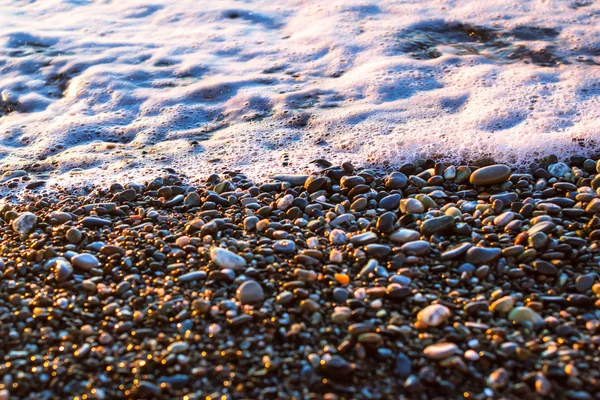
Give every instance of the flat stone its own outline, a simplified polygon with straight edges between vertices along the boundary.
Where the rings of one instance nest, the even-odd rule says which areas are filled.
[[[501,227],[505,226],[512,221],[515,217],[515,213],[510,211],[508,211],[501,214],[494,218],[494,225]]]
[[[111,224],[111,221],[97,217],[86,217],[81,221],[83,226],[92,228],[95,227],[99,227],[106,226]]]
[[[498,164],[494,165],[488,166],[478,169],[470,175],[470,183],[474,185],[492,185],[504,182],[508,179],[511,173],[511,169],[505,165]]]
[[[291,240],[277,240],[273,245],[273,249],[277,252],[287,254],[296,252],[295,251],[295,243]]]
[[[450,317],[452,313],[449,308],[443,305],[439,304],[433,304],[435,305],[430,305],[421,310],[417,315],[417,321],[421,322],[430,327],[435,327],[440,325],[447,321]]]
[[[513,308],[515,303],[515,299],[513,297],[509,296],[505,296],[496,300],[490,305],[489,310],[493,312],[498,311],[496,312],[506,313],[510,312]]]
[[[439,360],[447,358],[457,353],[459,349],[457,345],[450,342],[444,343],[439,343],[428,346],[424,349],[424,354],[429,358],[435,360]]]
[[[81,270],[86,271],[99,267],[100,263],[98,259],[93,255],[89,253],[83,253],[75,256],[71,259],[71,262],[74,267]]]
[[[398,244],[402,244],[418,240],[420,239],[420,233],[414,230],[402,228],[392,233],[389,237],[390,241]]]
[[[353,245],[359,246],[368,244],[376,242],[378,240],[378,236],[373,232],[368,232],[361,234],[352,236],[350,240]]]
[[[543,221],[536,224],[529,228],[527,232],[529,236],[531,236],[538,232],[550,233],[556,228],[556,224],[550,221]]]
[[[236,292],[236,297],[243,305],[248,304],[253,305],[258,304],[263,302],[264,298],[264,292],[260,284],[252,279],[241,284],[238,288]]]
[[[218,266],[222,268],[240,269],[246,266],[246,262],[244,258],[226,249],[221,248],[217,247],[213,247],[210,251],[210,256],[212,261]]]
[[[544,321],[542,317],[532,309],[528,307],[516,307],[508,314],[508,319],[514,322],[523,322],[527,321],[532,323],[535,325],[543,322]]]
[[[466,262],[477,265],[478,264],[482,264],[489,263],[493,261],[500,256],[501,252],[500,248],[471,247],[467,252],[466,257]]]
[[[416,255],[418,256],[426,254],[430,249],[430,245],[428,241],[418,240],[416,241],[408,242],[401,246],[401,251],[409,255]]]
[[[447,260],[456,258],[468,251],[472,246],[472,244],[470,243],[462,243],[448,250],[441,254],[441,259],[443,260]]]
[[[270,177],[272,179],[278,181],[288,182],[289,183],[293,186],[300,186],[304,185],[309,176],[307,175],[290,175],[280,174],[278,175],[274,175]]]
[[[421,226],[421,233],[424,235],[429,236],[434,234],[438,232],[442,232],[448,230],[454,226],[455,219],[451,216],[446,215],[442,216],[424,220]]]
[[[193,271],[182,275],[178,277],[178,282],[186,282],[204,279],[207,277],[207,273],[204,271]]]

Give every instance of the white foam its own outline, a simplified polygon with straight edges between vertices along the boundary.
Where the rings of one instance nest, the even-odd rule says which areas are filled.
[[[146,0],[108,1],[48,0],[32,2],[0,1],[0,169],[4,171],[18,168],[51,169],[54,184],[110,181],[122,176],[141,178],[168,166],[192,176],[228,169],[239,169],[257,178],[276,171],[293,172],[308,168],[310,159],[350,160],[359,165],[395,165],[418,156],[458,159],[486,156],[517,164],[554,152],[561,156],[598,151],[600,119],[600,3],[562,0],[415,1],[398,3],[391,1],[248,1]]]

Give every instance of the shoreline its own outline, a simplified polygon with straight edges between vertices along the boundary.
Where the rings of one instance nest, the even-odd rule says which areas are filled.
[[[280,176],[280,181],[255,185],[239,173],[213,174],[195,186],[184,185],[179,176],[168,175],[146,183],[117,183],[84,196],[56,193],[0,206],[1,333],[5,338],[0,397],[85,395],[89,398],[282,398],[373,399],[406,396],[532,397],[598,398],[600,373],[592,367],[600,362],[600,197],[600,161],[572,157],[569,165],[556,161],[527,173],[514,173],[508,166],[449,166],[427,160],[423,165],[407,164],[388,175],[356,169],[348,162],[311,175]]]

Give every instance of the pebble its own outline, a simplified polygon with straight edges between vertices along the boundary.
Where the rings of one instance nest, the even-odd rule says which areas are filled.
[[[22,234],[27,234],[35,230],[37,223],[37,219],[36,215],[30,212],[22,212],[17,218],[13,220],[11,225],[13,230],[17,233]]]
[[[514,322],[526,322],[524,321],[530,322],[534,324],[538,324],[544,321],[542,317],[529,307],[516,307],[511,310],[508,316],[508,319]]]
[[[480,168],[473,172],[470,176],[470,183],[474,185],[478,185],[482,186],[498,184],[506,181],[509,177],[511,173],[511,169],[505,165],[498,164]]]
[[[571,171],[570,169],[565,163],[559,162],[560,163],[550,164],[548,168],[548,172],[553,176],[559,178],[565,177]]]
[[[440,360],[445,359],[457,353],[460,350],[456,344],[448,342],[443,343],[439,343],[427,346],[424,350],[424,354],[429,358],[436,360]]]
[[[410,214],[414,213],[415,214],[420,214],[424,212],[425,208],[423,204],[418,200],[414,198],[407,198],[409,199],[404,199],[400,204],[400,208],[401,212]]]
[[[421,322],[430,327],[436,327],[444,323],[450,318],[452,314],[449,308],[445,306],[438,304],[433,304],[435,305],[430,305],[421,310],[417,315],[417,321]]]
[[[92,269],[100,266],[99,260],[93,255],[89,253],[83,253],[74,256],[71,260],[72,265],[77,269],[85,271],[88,271]]]
[[[445,215],[445,216],[438,217],[425,220],[421,226],[421,234],[428,236],[432,235],[436,233],[446,231],[454,227],[454,217]]]
[[[513,308],[515,303],[515,299],[513,297],[509,296],[505,296],[496,300],[490,305],[489,310],[493,312],[509,313]]]
[[[210,251],[210,256],[212,261],[218,266],[222,268],[227,268],[235,270],[241,269],[246,266],[246,262],[244,258],[226,249],[218,247],[212,247]]]
[[[277,252],[287,254],[293,253],[296,251],[295,244],[292,240],[277,240],[273,245],[273,249]]]
[[[264,299],[264,292],[260,284],[253,280],[248,280],[239,286],[236,292],[236,297],[240,303],[245,304],[253,305],[262,303]]]
[[[474,265],[490,263],[500,256],[502,250],[498,248],[471,247],[467,250],[466,255],[465,261]]]
[[[346,232],[340,229],[335,229],[330,232],[329,236],[329,240],[332,245],[344,245],[346,242]]]
[[[416,231],[409,229],[402,228],[392,233],[389,237],[390,241],[398,244],[402,244],[415,241],[420,239],[420,233]]]

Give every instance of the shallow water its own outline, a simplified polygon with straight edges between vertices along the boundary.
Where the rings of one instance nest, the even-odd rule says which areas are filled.
[[[597,152],[600,127],[600,2],[560,0],[416,1],[214,1],[162,0],[92,1],[80,0],[0,1],[0,163],[2,171],[19,168],[51,173],[53,183],[68,184],[116,179],[121,175],[136,179],[168,167],[192,176],[235,168],[257,177],[273,171],[299,171],[310,167],[310,161],[321,157],[333,162],[351,160],[360,165],[393,165],[418,157],[438,157],[458,160],[486,157],[519,165],[552,152],[560,156]]]

